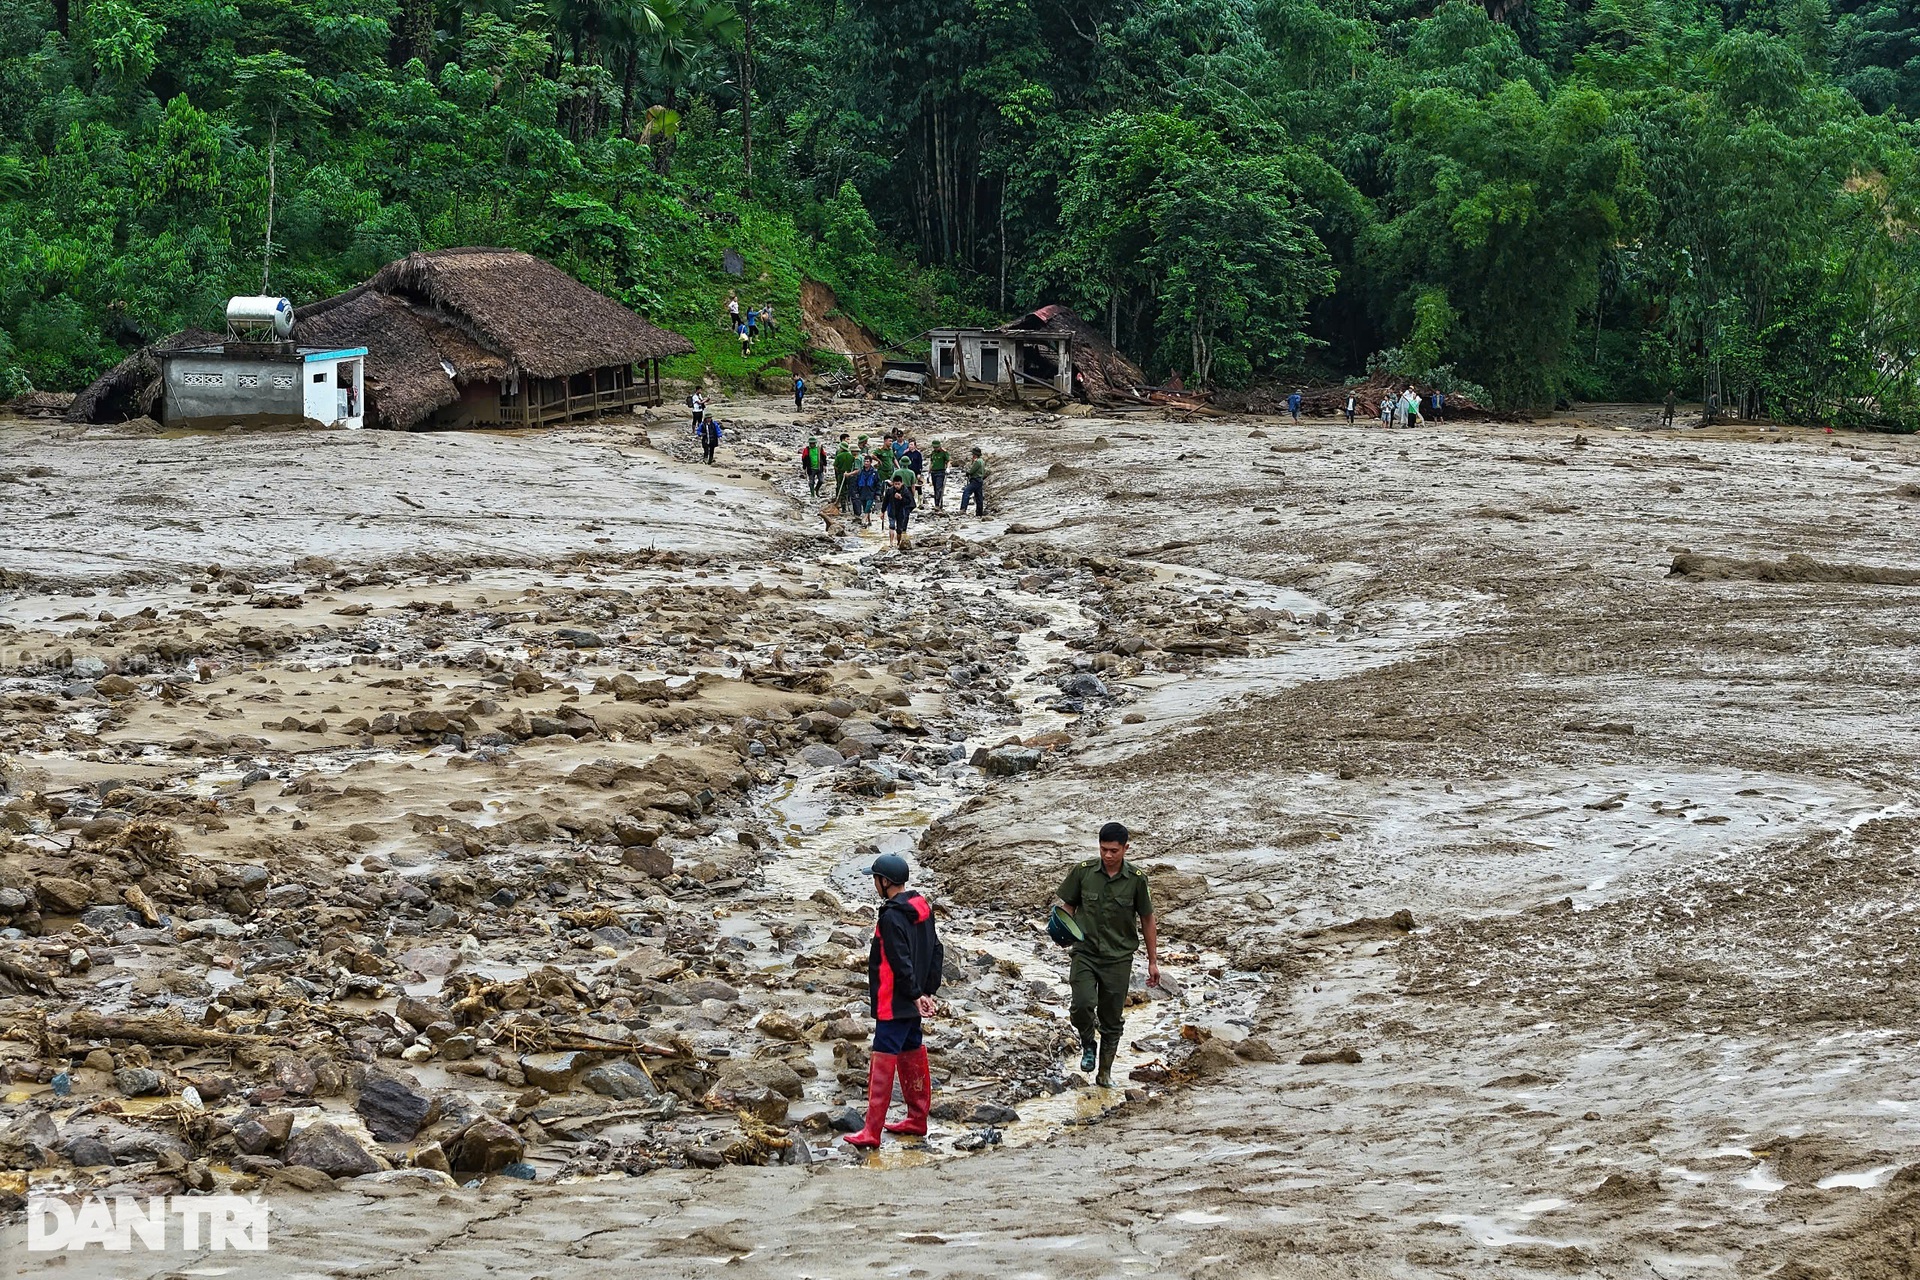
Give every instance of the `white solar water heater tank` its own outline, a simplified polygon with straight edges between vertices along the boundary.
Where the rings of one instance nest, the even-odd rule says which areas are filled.
[[[237,296],[230,299],[226,309],[226,319],[229,326],[235,328],[250,326],[270,326],[279,338],[289,338],[293,327],[294,312],[290,300],[283,297],[255,296]]]

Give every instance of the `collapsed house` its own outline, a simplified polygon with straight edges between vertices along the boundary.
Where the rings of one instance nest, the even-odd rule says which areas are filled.
[[[1093,327],[1064,306],[1050,305],[1027,313],[998,328],[952,328],[929,330],[927,362],[888,361],[882,380],[884,389],[921,393],[942,401],[1004,400],[1054,407],[1070,399],[1103,404],[1140,402],[1145,376]]]
[[[292,311],[291,339],[305,352],[366,352],[356,382],[336,392],[365,426],[397,430],[494,426],[532,427],[661,403],[660,361],[695,350],[688,340],[647,321],[533,255],[505,249],[470,247],[415,254],[388,264],[369,281],[345,293]],[[172,425],[166,369],[188,350],[204,358],[224,343],[220,335],[188,330],[127,358],[76,398],[70,418],[109,423],[145,414]],[[192,425],[249,420],[249,413],[195,414]]]
[[[1141,398],[1140,389],[1149,385],[1145,373],[1124,356],[1101,331],[1063,305],[1054,304],[1039,308],[1011,321],[1001,328],[1003,332],[1016,335],[1032,332],[1063,333],[1068,336],[1072,370],[1076,379],[1076,397],[1095,402],[1138,402]]]

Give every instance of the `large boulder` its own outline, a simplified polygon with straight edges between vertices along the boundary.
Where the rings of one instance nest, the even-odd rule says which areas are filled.
[[[503,1122],[492,1117],[482,1117],[463,1130],[447,1153],[450,1165],[457,1172],[489,1174],[520,1161],[525,1152],[525,1142],[519,1133]]]
[[[332,1177],[354,1177],[380,1171],[383,1163],[354,1137],[330,1122],[316,1121],[292,1136],[286,1145],[285,1164],[313,1168]]]
[[[438,1103],[411,1079],[398,1073],[369,1072],[361,1083],[355,1106],[375,1140],[381,1142],[404,1142],[410,1140],[438,1114]]]

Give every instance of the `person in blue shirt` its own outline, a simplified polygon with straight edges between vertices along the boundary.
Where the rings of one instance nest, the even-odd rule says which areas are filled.
[[[793,391],[796,411],[802,411],[806,387],[805,377],[797,375],[794,380]]]
[[[922,477],[924,466],[924,457],[913,439],[909,439],[903,459],[906,469],[912,473],[912,484],[916,497],[916,504],[923,491]]]
[[[1302,393],[1296,389],[1286,398],[1293,425],[1298,425],[1300,418],[1300,410],[1303,398]]]
[[[853,480],[856,514],[860,519],[863,527],[871,528],[871,512],[879,495],[881,482],[875,459],[870,456],[863,461],[862,467]]]
[[[1444,421],[1444,406],[1445,402],[1443,393],[1437,390],[1432,394],[1432,405],[1436,421]]]

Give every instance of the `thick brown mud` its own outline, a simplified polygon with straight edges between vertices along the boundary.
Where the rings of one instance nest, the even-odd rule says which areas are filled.
[[[1651,431],[1630,407],[1528,426],[1461,423],[1404,433],[1326,423],[1080,419],[829,402],[802,420],[750,403],[709,471],[670,416],[540,436],[137,439],[11,426],[0,498],[21,531],[0,564],[18,588],[0,604],[10,957],[28,973],[0,1003],[9,1161],[45,1191],[161,1194],[194,1182],[266,1195],[275,1214],[269,1254],[28,1255],[17,1219],[5,1237],[20,1275],[589,1275],[617,1259],[661,1275],[1896,1276],[1911,1274],[1920,1084],[1906,1041],[1915,1013],[1914,611],[1908,542],[1920,453],[1907,440],[1739,430]],[[910,853],[959,958],[932,1041],[943,1111],[929,1142],[837,1155],[829,1121],[863,1079],[861,859],[877,848]],[[1130,1011],[1129,1092],[1091,1090],[1066,1061],[1064,965],[1036,931],[1050,889],[1106,817],[1127,820],[1160,899],[1171,987]],[[814,510],[793,461],[805,434],[892,428],[990,452],[989,520],[922,513],[906,553]],[[376,1167],[319,1178],[245,1125],[331,1125]],[[88,1034],[74,1013],[180,1020],[247,1040],[204,1049]],[[532,1182],[471,1167],[489,1123],[511,1131]],[[1870,566],[1862,573],[1671,572],[1688,564]],[[435,1110],[394,1140],[395,1078]]]

